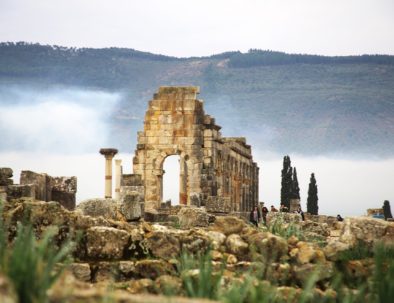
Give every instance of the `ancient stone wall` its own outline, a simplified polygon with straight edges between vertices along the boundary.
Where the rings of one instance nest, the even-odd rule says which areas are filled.
[[[167,156],[180,155],[180,204],[206,206],[208,210],[215,212],[242,212],[249,211],[258,201],[258,176],[259,170],[252,157],[251,148],[243,137],[231,138],[222,138],[220,131],[221,127],[215,123],[215,119],[204,112],[203,101],[197,99],[199,87],[161,87],[150,102],[145,118],[143,131],[138,132],[138,143],[133,162],[134,176],[140,176],[144,189],[145,209],[158,209],[162,201],[163,189],[163,163]]]
[[[13,184],[12,178],[13,172],[11,168],[0,168],[0,199],[3,201],[17,199],[24,197],[32,198],[37,200],[46,201],[56,201],[66,208],[70,209],[74,209],[76,204],[77,178],[75,177],[52,177],[46,174],[41,174],[30,171],[22,171],[20,177],[20,184]]]

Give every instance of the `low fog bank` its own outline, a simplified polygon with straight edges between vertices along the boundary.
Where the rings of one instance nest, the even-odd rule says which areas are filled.
[[[21,86],[4,87],[0,85],[0,132],[1,136],[0,151],[44,151],[52,153],[88,153],[108,144],[110,131],[110,117],[116,105],[121,98],[120,94],[92,90],[68,89],[46,89],[28,88]]]

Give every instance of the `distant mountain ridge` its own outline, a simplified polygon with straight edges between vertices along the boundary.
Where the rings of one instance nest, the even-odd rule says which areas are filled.
[[[271,51],[251,50],[247,53],[235,51],[204,57],[178,58],[123,48],[106,48],[102,49],[84,48],[79,49],[19,42],[15,43],[0,43],[0,84],[42,85],[46,86],[57,85],[122,92],[125,96],[122,101],[122,106],[113,115],[113,126],[118,130],[117,139],[121,147],[129,149],[130,126],[141,128],[141,122],[125,117],[124,113],[132,109],[135,116],[143,118],[146,103],[159,85],[197,85],[201,87],[201,98],[206,100],[206,111],[216,117],[219,124],[232,135],[245,135],[262,150],[271,150],[285,154],[295,152],[306,154],[357,153],[381,156],[394,156],[394,56],[384,55],[340,56],[333,57],[312,55],[289,54]]]

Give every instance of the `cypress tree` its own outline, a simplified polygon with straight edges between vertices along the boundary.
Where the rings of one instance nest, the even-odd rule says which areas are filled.
[[[289,210],[290,208],[290,201],[292,189],[292,174],[291,161],[289,156],[284,156],[283,163],[283,167],[281,177],[282,175],[281,184],[281,204],[284,204]]]
[[[307,212],[314,215],[318,215],[318,200],[317,187],[316,180],[313,172],[311,175],[308,192],[307,205]]]
[[[391,211],[390,202],[387,200],[385,200],[383,205],[383,209],[385,220],[387,220],[389,218],[393,218]]]
[[[300,199],[300,190],[298,182],[297,172],[295,167],[294,166],[293,172],[292,181],[291,198],[294,199]]]

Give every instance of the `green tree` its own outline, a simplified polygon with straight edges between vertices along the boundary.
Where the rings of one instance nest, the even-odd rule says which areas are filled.
[[[389,218],[393,218],[391,211],[390,202],[387,200],[385,200],[383,205],[383,209],[385,220],[387,220]]]
[[[284,204],[289,210],[290,208],[290,202],[292,191],[292,181],[293,183],[292,176],[292,170],[290,157],[287,155],[288,156],[284,156],[283,163],[282,175],[281,184],[281,204]]]
[[[297,172],[295,167],[294,166],[292,180],[291,197],[293,199],[300,199],[300,190],[298,182]]]
[[[318,215],[318,193],[316,181],[314,174],[313,172],[311,175],[308,191],[307,206],[307,212],[314,215]]]

